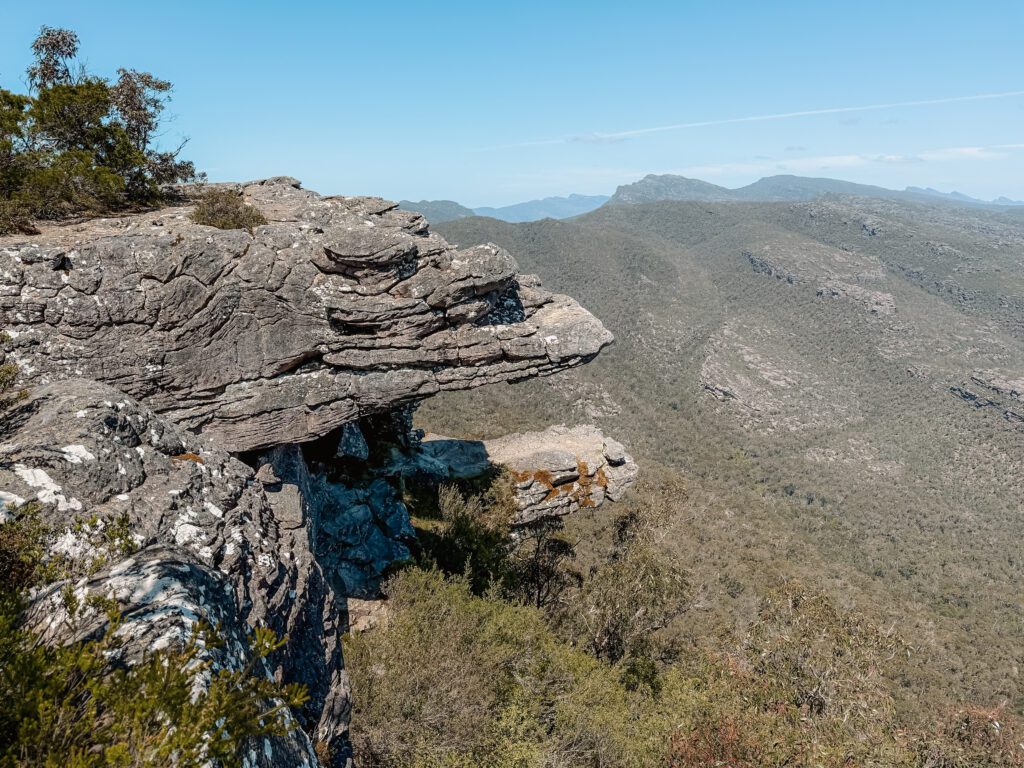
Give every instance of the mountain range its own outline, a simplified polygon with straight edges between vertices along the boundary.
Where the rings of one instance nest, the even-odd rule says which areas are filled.
[[[399,201],[402,209],[420,212],[434,224],[475,216],[483,216],[514,223],[542,220],[546,218],[565,219],[588,213],[607,203],[646,203],[662,201],[689,201],[712,202],[742,201],[753,202],[809,201],[828,195],[842,195],[923,203],[941,201],[959,205],[996,207],[1024,204],[1003,196],[991,201],[980,200],[955,191],[946,193],[931,188],[913,187],[897,190],[834,179],[780,175],[766,177],[746,186],[733,189],[700,180],[672,174],[651,174],[633,183],[619,186],[612,196],[571,194],[565,197],[551,197],[500,207],[470,208],[450,200]]]
[[[908,187],[903,190],[895,190],[836,179],[780,175],[766,177],[743,187],[732,189],[699,180],[676,175],[655,175],[651,174],[634,183],[620,186],[610,199],[610,203],[645,203],[669,200],[717,202],[730,201],[764,202],[803,201],[813,200],[828,195],[841,195],[879,199],[904,200],[910,202],[926,202],[945,201],[958,204],[986,206],[1016,205],[1020,204],[1005,197],[992,201],[976,199],[958,192],[944,193],[930,188]]]
[[[502,207],[483,207],[471,209],[451,200],[424,200],[417,202],[402,200],[399,204],[402,209],[422,213],[429,221],[437,223],[475,216],[485,216],[513,223],[540,220],[546,218],[562,219],[577,216],[594,210],[608,201],[610,197],[601,195],[594,196],[571,194],[564,197],[552,197],[524,202]]]
[[[1018,552],[1024,478],[1024,208],[982,206],[916,190],[899,193],[826,180],[774,177],[735,191],[679,177],[651,177],[618,190],[611,203],[575,219],[513,224],[476,216],[433,227],[462,248],[489,242],[508,248],[522,268],[558,290],[570,290],[614,332],[617,342],[589,366],[546,380],[443,395],[420,408],[421,426],[444,434],[478,438],[560,422],[592,422],[626,443],[671,512],[663,533],[679,562],[691,563],[699,617],[682,629],[744,626],[757,610],[755,597],[771,579],[798,579],[873,614],[884,626],[893,626],[914,648],[902,686],[906,708],[952,699],[1024,705],[1024,687],[1018,674],[1024,564]],[[672,194],[690,196],[684,201],[624,202]]]

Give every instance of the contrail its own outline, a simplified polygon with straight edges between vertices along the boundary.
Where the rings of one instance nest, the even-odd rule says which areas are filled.
[[[616,139],[653,133],[712,126],[750,122],[768,121],[800,117],[880,110],[894,108],[937,105],[961,102],[998,99],[1019,96],[1024,96],[1024,91],[1005,92],[933,99],[886,103],[848,107],[840,107],[715,120],[675,124],[606,134],[596,134],[599,138]]]
[[[926,106],[1006,98],[1024,96],[1024,90],[921,100],[905,101],[846,107],[838,107],[702,121],[681,123],[609,133],[596,133],[563,139],[553,139],[525,142],[489,148],[496,149],[553,145],[576,141],[586,140],[596,142],[621,140],[643,135],[697,128],[825,115],[872,111],[895,108]]]

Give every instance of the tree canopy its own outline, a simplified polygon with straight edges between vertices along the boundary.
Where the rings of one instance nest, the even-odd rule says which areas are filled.
[[[78,59],[80,40],[72,30],[43,26],[31,46],[34,60],[27,70],[28,94],[0,89],[0,233],[16,231],[32,232],[32,219],[51,219],[78,213],[95,213],[153,204],[159,200],[161,185],[196,179],[195,164],[179,158],[184,142],[171,150],[158,147],[159,130],[172,89],[171,83],[147,72],[120,68],[114,81],[89,72]]]

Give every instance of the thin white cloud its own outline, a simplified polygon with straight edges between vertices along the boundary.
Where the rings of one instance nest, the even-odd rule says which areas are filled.
[[[990,100],[1024,96],[1024,90],[932,99],[895,102],[856,106],[831,108],[772,114],[675,124],[604,134],[600,133],[594,135],[611,138],[623,138],[661,132],[751,122],[759,122],[825,115],[873,111],[888,109],[937,105],[973,101]]]
[[[965,102],[1001,99],[1024,96],[1024,90],[1012,91],[930,99],[808,110],[671,124],[609,133],[592,132],[567,138],[539,140],[485,148],[484,150],[495,150],[556,145],[570,142],[591,143],[612,143],[644,135],[707,127],[773,121],[816,116],[876,111],[890,109],[931,106]]]
[[[947,148],[923,152],[918,155],[922,160],[937,161],[963,159],[990,159],[1002,156],[999,152],[993,151],[995,147],[988,147],[968,146],[966,147],[957,147]]]
[[[852,168],[881,164],[885,165],[974,160],[988,160],[997,159],[1005,155],[997,150],[1024,149],[1024,144],[1006,144],[984,147],[977,146],[951,147],[923,151],[912,155],[886,153],[830,155],[794,158],[780,161],[710,164],[686,167],[671,172],[699,178],[777,173],[792,173],[796,174],[827,171],[839,168]]]
[[[628,140],[623,137],[606,136],[598,134],[583,134],[571,137],[567,140],[575,143],[598,144],[618,143]],[[556,143],[562,143],[560,141]]]

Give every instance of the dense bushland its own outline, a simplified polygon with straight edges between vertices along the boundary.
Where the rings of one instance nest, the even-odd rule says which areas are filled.
[[[1007,713],[974,708],[935,713],[932,722],[909,725],[898,715],[894,691],[911,649],[895,632],[854,611],[843,610],[822,593],[790,578],[766,585],[750,622],[712,643],[695,642],[679,625],[704,620],[691,614],[700,608],[686,574],[668,558],[661,536],[668,507],[651,489],[642,489],[633,501],[610,514],[599,554],[577,558],[570,533],[552,528],[519,536],[516,546],[472,534],[465,558],[427,557],[390,580],[383,621],[376,628],[345,639],[346,660],[353,686],[353,742],[362,766],[517,766],[671,766],[675,768],[798,766],[861,766],[929,768],[1024,765],[1021,724]],[[466,530],[474,517],[485,530],[506,516],[486,496],[443,489],[436,514]],[[556,557],[544,556],[545,598],[536,602],[536,569],[524,568],[553,539],[563,542]],[[441,537],[426,545],[450,550]],[[489,569],[474,568],[473,560],[490,563]]]
[[[34,62],[27,70],[28,93],[22,94],[0,88],[0,232],[32,232],[32,219],[50,219],[80,213],[95,213],[152,204],[160,198],[160,185],[194,179],[197,174],[193,163],[179,159],[182,146],[168,150],[157,147],[161,120],[173,86],[150,73],[121,68],[113,81],[87,71],[78,60],[79,38],[72,30],[43,27],[32,45]]]
[[[593,423],[628,446],[648,477],[660,463],[659,483],[682,476],[693,493],[673,499],[666,545],[689,570],[698,609],[683,629],[707,642],[752,620],[765,585],[785,574],[899,631],[914,649],[914,666],[901,679],[897,692],[899,712],[926,721],[943,708],[969,702],[1024,715],[1024,677],[1020,676],[1023,560],[1019,555],[1020,499],[1024,497],[1022,426],[1004,411],[1019,412],[1021,401],[986,390],[970,378],[975,369],[1005,369],[1020,379],[1024,283],[1021,215],[870,200],[832,200],[828,204],[676,203],[607,207],[573,220],[508,224],[478,217],[431,228],[462,247],[491,241],[511,250],[524,272],[537,272],[547,288],[570,294],[601,319],[618,340],[590,364],[541,381],[441,394],[420,406],[417,425],[430,432],[476,439],[543,428],[552,423]],[[818,297],[826,273],[862,270],[861,283],[894,295],[898,312],[887,318],[853,302]],[[765,254],[805,281],[792,284],[755,271],[745,253]],[[971,406],[949,389],[954,385],[1003,402],[1003,408]],[[731,388],[741,399],[720,400],[705,388],[705,380]],[[586,560],[592,530],[577,531],[577,560]],[[874,236],[861,229],[866,220],[878,229]]]

